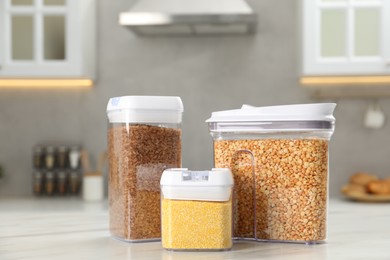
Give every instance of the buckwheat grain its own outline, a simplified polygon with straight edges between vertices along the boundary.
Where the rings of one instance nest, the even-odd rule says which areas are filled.
[[[109,203],[110,231],[113,236],[126,240],[142,240],[157,239],[161,238],[160,209],[160,187],[159,182],[164,169],[169,168],[177,168],[181,167],[181,130],[177,129],[138,124],[134,125],[117,124],[112,126],[108,131],[109,170]]]

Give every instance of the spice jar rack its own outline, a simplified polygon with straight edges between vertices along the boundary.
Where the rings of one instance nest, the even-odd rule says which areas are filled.
[[[40,196],[44,195],[48,196],[61,195],[59,196],[72,195],[77,195],[80,193],[81,181],[81,174],[80,159],[81,147],[77,145],[76,146],[60,145],[43,145],[39,144],[34,146],[33,151],[33,191],[35,195]]]

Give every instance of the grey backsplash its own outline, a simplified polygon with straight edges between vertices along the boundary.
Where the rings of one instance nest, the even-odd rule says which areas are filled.
[[[210,169],[213,163],[212,143],[205,122],[212,111],[237,108],[245,103],[257,106],[314,102],[307,91],[301,88],[298,82],[300,71],[300,56],[299,1],[273,0],[252,0],[248,2],[259,13],[259,30],[255,36],[152,38],[139,38],[117,24],[119,12],[126,10],[131,2],[98,0],[99,4],[98,29],[98,76],[96,84],[92,90],[0,90],[0,161],[4,166],[7,175],[0,183],[0,196],[31,195],[32,164],[31,157],[33,144],[57,140],[65,142],[82,144],[95,157],[106,148],[106,118],[105,109],[108,99],[113,96],[130,95],[176,95],[182,97],[185,108],[183,126],[183,166],[193,169]],[[363,128],[363,115],[369,101],[339,100],[336,110],[336,131],[330,144],[330,196],[338,196],[341,185],[345,183],[351,173],[362,170],[372,172],[383,176],[390,175],[390,133],[388,124],[382,129],[374,131]],[[381,100],[382,109],[390,116],[390,104],[385,100]]]

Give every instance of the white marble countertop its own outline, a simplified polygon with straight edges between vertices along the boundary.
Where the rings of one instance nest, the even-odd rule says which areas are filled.
[[[370,260],[381,259],[386,260],[390,259],[390,204],[366,204],[337,200],[330,200],[328,227],[328,241],[324,244],[307,246],[299,244],[267,243],[249,242],[236,242],[232,250],[225,252],[169,252],[162,249],[160,242],[144,243],[125,243],[110,238],[108,227],[108,221],[107,202],[101,203],[85,203],[77,199],[47,199],[43,198],[29,199],[0,199],[0,260],[17,259],[76,259],[173,259],[210,259],[214,260],[225,259],[284,259],[295,260],[318,259],[322,260],[329,259],[359,259]]]

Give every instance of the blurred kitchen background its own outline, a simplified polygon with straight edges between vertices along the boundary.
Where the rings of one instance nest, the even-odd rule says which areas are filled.
[[[5,87],[0,89],[0,162],[4,173],[0,181],[0,197],[33,196],[32,183],[33,173],[32,160],[33,148],[36,144],[57,143],[81,146],[89,152],[93,163],[106,148],[106,107],[109,97],[127,95],[165,95],[180,96],[184,102],[183,137],[183,166],[193,169],[211,169],[213,162],[213,145],[205,121],[213,111],[239,108],[243,104],[258,106],[320,102],[336,102],[336,130],[330,144],[330,196],[340,196],[340,188],[347,182],[350,175],[359,171],[366,171],[382,177],[390,176],[390,126],[386,121],[382,125],[382,115],[390,116],[389,88],[389,83],[384,76],[390,76],[389,44],[384,47],[390,36],[380,24],[390,21],[389,0],[333,0],[311,1],[289,0],[247,0],[248,4],[257,15],[257,32],[252,34],[222,35],[139,36],[118,23],[119,14],[129,9],[136,2],[131,0],[93,0],[97,11],[96,20],[87,18],[88,11],[82,14],[77,23],[66,23],[63,35],[74,32],[90,38],[86,40],[91,51],[96,46],[94,82],[92,87],[45,87],[41,86]],[[352,62],[340,68],[331,64],[324,68],[317,64],[310,53],[317,53],[313,42],[307,37],[318,35],[328,39],[324,43],[320,52],[323,56],[336,57],[349,54],[348,30],[343,27],[348,20],[346,10],[356,3],[354,32],[361,29],[352,40],[365,57],[364,46],[368,46],[367,56],[381,56],[382,68],[377,68],[377,60],[371,59],[366,67]],[[5,67],[4,61],[6,56],[7,44],[6,16],[0,17],[0,50],[0,79],[34,78],[26,66],[16,72]],[[336,75],[354,75],[350,83],[358,76],[380,75],[368,79],[364,85],[321,85],[324,80]],[[380,114],[368,128],[363,121],[369,106]],[[323,32],[313,33],[315,13],[323,8],[322,25],[318,26]],[[11,10],[12,0],[1,0],[0,12]],[[96,27],[96,37],[83,25],[92,21]],[[28,6],[32,0],[18,0],[14,5]],[[57,78],[67,78],[69,70],[63,69]],[[81,10],[75,1],[69,1],[72,10]],[[318,83],[307,83],[312,75],[327,76],[314,78]],[[62,22],[54,19],[46,21],[48,25]],[[312,8],[310,16],[304,12],[304,8]],[[385,80],[379,87],[373,84],[378,80]],[[40,3],[49,4],[50,0],[36,0]],[[72,53],[67,49],[59,57]],[[306,58],[308,68],[302,69]],[[53,10],[60,5],[54,1]],[[32,18],[25,23],[32,24]],[[29,35],[23,31],[22,36]]]

